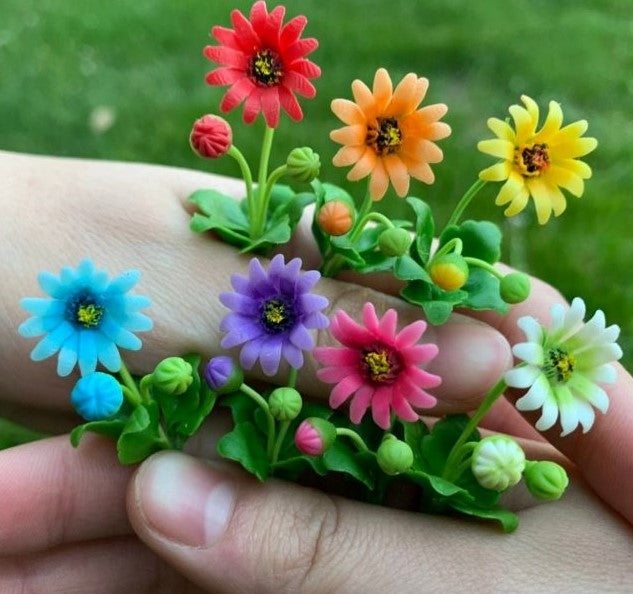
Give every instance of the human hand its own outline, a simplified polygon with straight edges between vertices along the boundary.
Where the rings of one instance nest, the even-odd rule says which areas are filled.
[[[633,552],[631,474],[633,440],[631,391],[633,378],[618,364],[618,382],[608,388],[612,411],[598,417],[591,431],[562,438],[553,430],[544,436],[574,462],[572,483],[562,500],[555,504],[522,510],[520,530],[504,538],[484,525],[371,506],[273,480],[261,485],[228,467],[172,453],[160,453],[144,462],[132,481],[128,497],[128,513],[135,531],[147,545],[181,572],[210,592],[254,591],[259,592],[510,591],[514,592],[559,591],[624,591],[633,575],[629,560]],[[528,314],[547,322],[551,304],[563,301],[555,290],[534,278],[532,295],[526,302],[513,308],[507,319],[489,314],[481,316],[504,332],[511,342],[522,340],[515,319]],[[522,418],[508,400],[501,400],[489,415],[487,427],[516,435],[533,433],[534,414]],[[523,439],[522,444],[528,457],[560,459],[559,451],[547,443]],[[591,555],[600,550],[599,564]]]
[[[125,358],[133,373],[147,372],[164,356],[193,350],[212,355],[219,349],[219,321],[225,313],[216,296],[228,287],[230,274],[244,271],[249,260],[224,244],[193,234],[189,229],[186,196],[199,187],[221,184],[225,192],[239,194],[242,186],[234,180],[188,171],[142,165],[80,161],[0,153],[0,178],[6,186],[0,196],[3,212],[1,240],[5,256],[0,263],[5,281],[0,321],[1,348],[0,365],[0,415],[9,411],[13,417],[58,434],[77,422],[69,407],[69,381],[55,377],[54,362],[32,363],[27,356],[33,345],[18,336],[15,328],[27,315],[18,308],[19,299],[36,291],[34,278],[43,267],[51,271],[89,256],[113,274],[134,266],[144,272],[139,289],[153,298],[154,331],[144,338],[144,349]],[[0,522],[0,567],[7,586],[42,579],[49,591],[69,591],[71,582],[86,585],[78,591],[90,591],[88,584],[123,591],[94,576],[111,575],[111,568],[127,559],[132,572],[116,572],[121,580],[139,580],[134,571],[149,579],[160,562],[132,537],[124,515],[125,483],[131,470],[117,466],[111,444],[92,437],[75,452],[63,436],[0,452],[0,471],[6,479],[0,486],[3,515]],[[449,324],[427,332],[425,338],[438,344],[441,352],[430,370],[445,377],[438,413],[473,408],[511,361],[507,341],[490,327],[457,314]],[[353,311],[369,299],[381,309],[397,304],[403,324],[418,316],[418,310],[378,292],[324,279],[318,287],[334,307]],[[313,397],[324,396],[328,388],[313,381],[314,369],[308,366],[302,372],[299,386]],[[292,247],[297,254],[305,251],[301,240]],[[58,566],[74,568],[71,572],[58,572]]]

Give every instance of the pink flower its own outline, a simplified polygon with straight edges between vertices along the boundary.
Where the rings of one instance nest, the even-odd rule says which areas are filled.
[[[217,26],[210,32],[221,45],[205,47],[204,53],[207,58],[218,63],[220,67],[209,73],[205,79],[209,85],[230,86],[219,107],[224,112],[229,112],[244,101],[243,120],[250,125],[262,111],[267,126],[273,128],[278,126],[280,107],[295,121],[300,121],[304,115],[294,93],[313,99],[317,91],[308,79],[319,77],[321,72],[318,66],[304,57],[319,47],[315,38],[300,38],[308,19],[303,16],[297,16],[282,26],[285,8],[277,5],[269,14],[265,2],[261,0],[252,5],[249,20],[238,10],[232,10],[231,17],[234,30]]]
[[[227,121],[220,117],[213,115],[206,115],[195,121],[190,136],[190,144],[195,152],[204,158],[218,158],[224,155],[230,148],[232,144],[232,131],[230,126]]]
[[[327,383],[336,384],[330,395],[330,407],[337,408],[351,397],[350,416],[352,422],[358,424],[370,406],[374,422],[384,430],[391,426],[391,411],[400,419],[407,421],[416,421],[419,417],[414,408],[430,408],[437,400],[424,390],[440,385],[442,378],[422,370],[419,365],[427,363],[436,356],[438,349],[435,344],[417,344],[426,328],[426,323],[420,320],[408,325],[396,334],[397,312],[391,308],[379,320],[372,304],[366,302],[362,312],[364,326],[359,325],[343,311],[338,311],[333,317],[331,323],[331,333],[344,347],[319,347],[314,350],[315,359],[326,366],[317,371],[317,377]]]

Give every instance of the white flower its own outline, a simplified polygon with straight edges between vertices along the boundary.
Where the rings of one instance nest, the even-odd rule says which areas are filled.
[[[542,414],[536,425],[537,430],[543,431],[552,427],[560,416],[563,437],[581,425],[584,433],[592,427],[595,417],[593,406],[605,414],[609,403],[608,394],[597,383],[615,383],[617,376],[616,368],[610,364],[622,357],[622,350],[616,342],[620,331],[617,325],[606,326],[604,313],[598,310],[588,322],[584,322],[586,307],[582,298],[574,298],[569,309],[558,303],[551,308],[552,327],[547,329],[531,316],[519,318],[518,325],[525,333],[527,341],[513,346],[514,355],[524,362],[505,373],[505,380],[509,387],[529,389],[516,403],[517,409],[525,412],[542,408]]]
[[[471,469],[476,479],[482,487],[501,492],[517,484],[521,479],[526,462],[524,452],[515,440],[505,435],[493,435],[485,438],[478,442],[473,451],[471,462]]]

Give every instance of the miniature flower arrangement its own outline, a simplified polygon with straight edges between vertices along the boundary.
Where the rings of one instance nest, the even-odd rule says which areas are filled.
[[[76,447],[87,431],[115,439],[120,463],[135,464],[161,449],[180,449],[219,405],[230,408],[234,427],[218,441],[218,454],[236,462],[262,481],[272,476],[300,482],[333,472],[353,486],[354,497],[381,504],[392,487],[408,482],[418,488],[418,510],[433,513],[456,513],[496,521],[508,532],[518,527],[518,516],[500,505],[500,497],[522,480],[536,499],[556,500],[569,483],[564,468],[551,461],[528,460],[518,442],[507,435],[481,435],[478,424],[507,388],[526,390],[515,404],[520,411],[542,411],[535,428],[544,432],[559,422],[563,435],[592,428],[596,410],[606,414],[609,402],[602,385],[616,381],[614,362],[621,357],[617,325],[607,326],[601,310],[587,321],[584,301],[576,297],[569,308],[553,306],[549,328],[530,316],[518,320],[526,341],[512,347],[518,364],[504,374],[472,415],[454,414],[430,422],[440,377],[426,370],[439,348],[423,339],[428,324],[442,325],[454,310],[492,310],[503,314],[530,295],[529,277],[519,272],[505,273],[496,266],[501,257],[501,231],[492,221],[462,220],[470,202],[485,184],[502,182],[496,200],[510,218],[533,204],[540,225],[566,210],[565,191],[580,197],[592,169],[579,159],[594,150],[598,141],[585,135],[586,121],[564,125],[561,107],[553,100],[542,125],[538,105],[526,95],[509,108],[511,119],[490,118],[487,123],[495,138],[480,141],[478,149],[496,160],[459,199],[446,225],[437,226],[429,203],[411,194],[412,179],[430,185],[435,180],[431,166],[444,158],[437,143],[451,134],[443,104],[421,106],[430,82],[411,72],[394,85],[386,69],[378,68],[371,88],[359,80],[352,82],[352,99],[333,99],[332,112],[344,124],[329,135],[340,146],[332,162],[347,168],[349,181],[367,180],[365,195],[356,197],[334,184],[319,180],[320,157],[305,145],[292,150],[283,164],[269,170],[274,134],[285,115],[297,123],[304,117],[297,97],[313,98],[320,68],[307,57],[318,47],[316,39],[301,37],[308,21],[299,15],[284,23],[285,9],[280,5],[270,11],[258,0],[247,17],[235,9],[231,14],[232,28],[216,26],[210,31],[218,44],[205,47],[204,55],[218,66],[205,77],[208,85],[229,87],[218,108],[225,113],[243,104],[243,120],[248,126],[263,116],[265,129],[257,176],[235,144],[231,126],[216,114],[205,115],[195,122],[189,138],[193,149],[203,158],[233,157],[246,184],[241,202],[212,189],[199,189],[189,199],[198,209],[191,219],[192,233],[211,233],[245,253],[252,253],[247,276],[236,273],[220,299],[227,312],[221,323],[223,353],[203,362],[201,355],[177,353],[157,363],[151,374],[133,378],[119,352],[142,348],[137,333],[151,330],[150,299],[131,292],[141,275],[131,270],[112,279],[87,259],[56,274],[40,273],[39,284],[46,297],[23,298],[22,307],[31,315],[18,329],[24,338],[43,336],[30,355],[35,361],[57,356],[57,374],[68,377],[77,366],[80,376],[70,391],[71,402],[86,422],[75,428],[70,439]],[[327,311],[329,301],[318,293],[321,276],[334,277],[345,269],[358,273],[389,272],[402,284],[401,298],[420,308],[420,320],[399,328],[396,310],[378,311],[367,302],[361,312]],[[289,241],[308,208],[314,209],[312,231],[321,256],[321,270],[303,270],[300,258],[287,260],[274,251]],[[320,365],[316,378],[331,387],[329,404],[307,401],[296,388],[297,374],[309,356]],[[411,208],[408,220],[393,220],[372,208],[392,190]],[[244,372],[259,366],[274,388],[246,383]],[[320,332],[329,346],[316,346],[315,331]]]

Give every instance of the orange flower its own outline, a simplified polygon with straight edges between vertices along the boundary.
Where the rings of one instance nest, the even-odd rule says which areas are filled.
[[[353,101],[342,99],[334,99],[331,107],[336,116],[347,125],[330,133],[330,139],[343,145],[332,160],[335,166],[354,165],[347,175],[348,180],[355,181],[370,175],[369,191],[373,200],[380,200],[387,191],[390,181],[399,197],[405,197],[409,191],[410,176],[429,184],[433,183],[434,175],[429,164],[440,162],[444,155],[434,142],[448,136],[452,130],[447,124],[437,121],[447,113],[447,105],[436,104],[417,109],[428,89],[428,80],[413,73],[407,74],[394,89],[388,72],[382,67],[375,74],[372,92],[360,79],[352,83]]]

